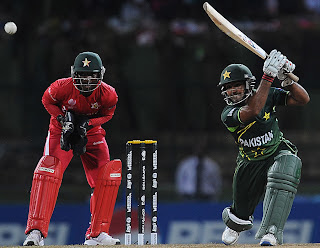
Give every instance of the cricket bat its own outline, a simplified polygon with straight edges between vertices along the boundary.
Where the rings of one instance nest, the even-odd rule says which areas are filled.
[[[263,49],[232,24],[219,13],[207,2],[206,1],[203,5],[204,10],[205,10],[208,15],[218,28],[234,40],[236,41],[260,57],[260,58],[265,59],[268,55]],[[299,77],[298,77],[292,73],[287,73],[288,77],[292,79],[293,81],[297,82],[299,81]]]

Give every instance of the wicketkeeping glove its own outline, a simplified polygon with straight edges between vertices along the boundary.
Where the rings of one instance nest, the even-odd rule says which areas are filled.
[[[87,135],[87,131],[91,129],[92,127],[93,126],[89,126],[89,119],[85,119],[81,121],[79,121],[79,123],[77,125],[77,131],[81,137],[85,137]]]
[[[60,116],[57,117],[57,119],[62,125],[62,129],[60,141],[60,146],[62,150],[69,151],[71,148],[71,135],[73,134],[74,130],[74,124],[75,120],[74,115],[72,112],[67,111],[64,117]]]
[[[286,56],[285,56],[275,49],[271,51],[264,63],[263,70],[263,71],[265,74],[274,78],[277,76],[280,70],[284,65],[287,59]]]
[[[79,156],[85,153],[86,151],[86,145],[88,141],[87,137],[86,136],[82,137],[78,136],[74,136],[73,139],[73,140],[71,147],[72,151],[73,149],[73,154]]]
[[[74,139],[71,147],[73,151],[74,155],[81,155],[85,153],[86,151],[86,145],[88,140],[87,137],[87,131],[91,129],[93,127],[89,125],[89,121],[88,117],[84,116],[77,116],[77,122],[75,128],[75,133],[78,135]]]

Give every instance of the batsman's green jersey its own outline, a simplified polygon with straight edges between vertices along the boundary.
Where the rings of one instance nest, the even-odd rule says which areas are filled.
[[[282,150],[288,150],[295,154],[297,151],[295,146],[289,141],[284,138],[282,133],[279,128],[276,113],[276,106],[285,105],[287,96],[289,92],[279,88],[275,88],[271,87],[265,105],[259,114],[254,119],[247,123],[243,123],[238,116],[242,106],[226,106],[221,115],[222,121],[234,138],[239,148],[239,153],[236,161],[237,165],[234,173],[233,182],[233,197],[232,210],[235,215],[242,219],[248,220],[253,213],[256,206],[259,202],[264,193],[267,180],[267,175],[269,168],[273,165],[275,156]]]
[[[289,92],[279,88],[275,88],[271,87],[269,94],[265,105],[259,114],[250,123],[243,123],[240,119],[239,114],[242,106],[226,106],[221,115],[222,121],[234,138],[239,148],[239,155],[243,158],[250,161],[256,161],[265,159],[274,153],[283,139],[283,135],[279,128],[276,113],[276,106],[281,105],[285,105],[287,96]]]

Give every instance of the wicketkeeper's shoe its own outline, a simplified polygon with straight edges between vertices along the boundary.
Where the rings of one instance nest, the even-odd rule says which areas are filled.
[[[27,236],[23,244],[23,246],[44,246],[44,238],[42,236],[40,231],[38,230],[32,230]]]
[[[113,238],[111,236],[104,232],[102,232],[96,237],[90,237],[85,240],[84,245],[119,245],[121,240]]]
[[[265,235],[264,235],[261,240],[260,243],[261,246],[275,246],[277,245],[277,241],[274,235],[269,233]]]
[[[226,227],[222,235],[222,242],[226,245],[232,245],[236,243],[238,241],[240,233],[236,231],[231,229],[228,227]]]

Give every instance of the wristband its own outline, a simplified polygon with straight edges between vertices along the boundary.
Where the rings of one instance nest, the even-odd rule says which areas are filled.
[[[273,77],[269,76],[268,75],[264,73],[262,77],[262,79],[271,83],[273,83],[274,79]]]

